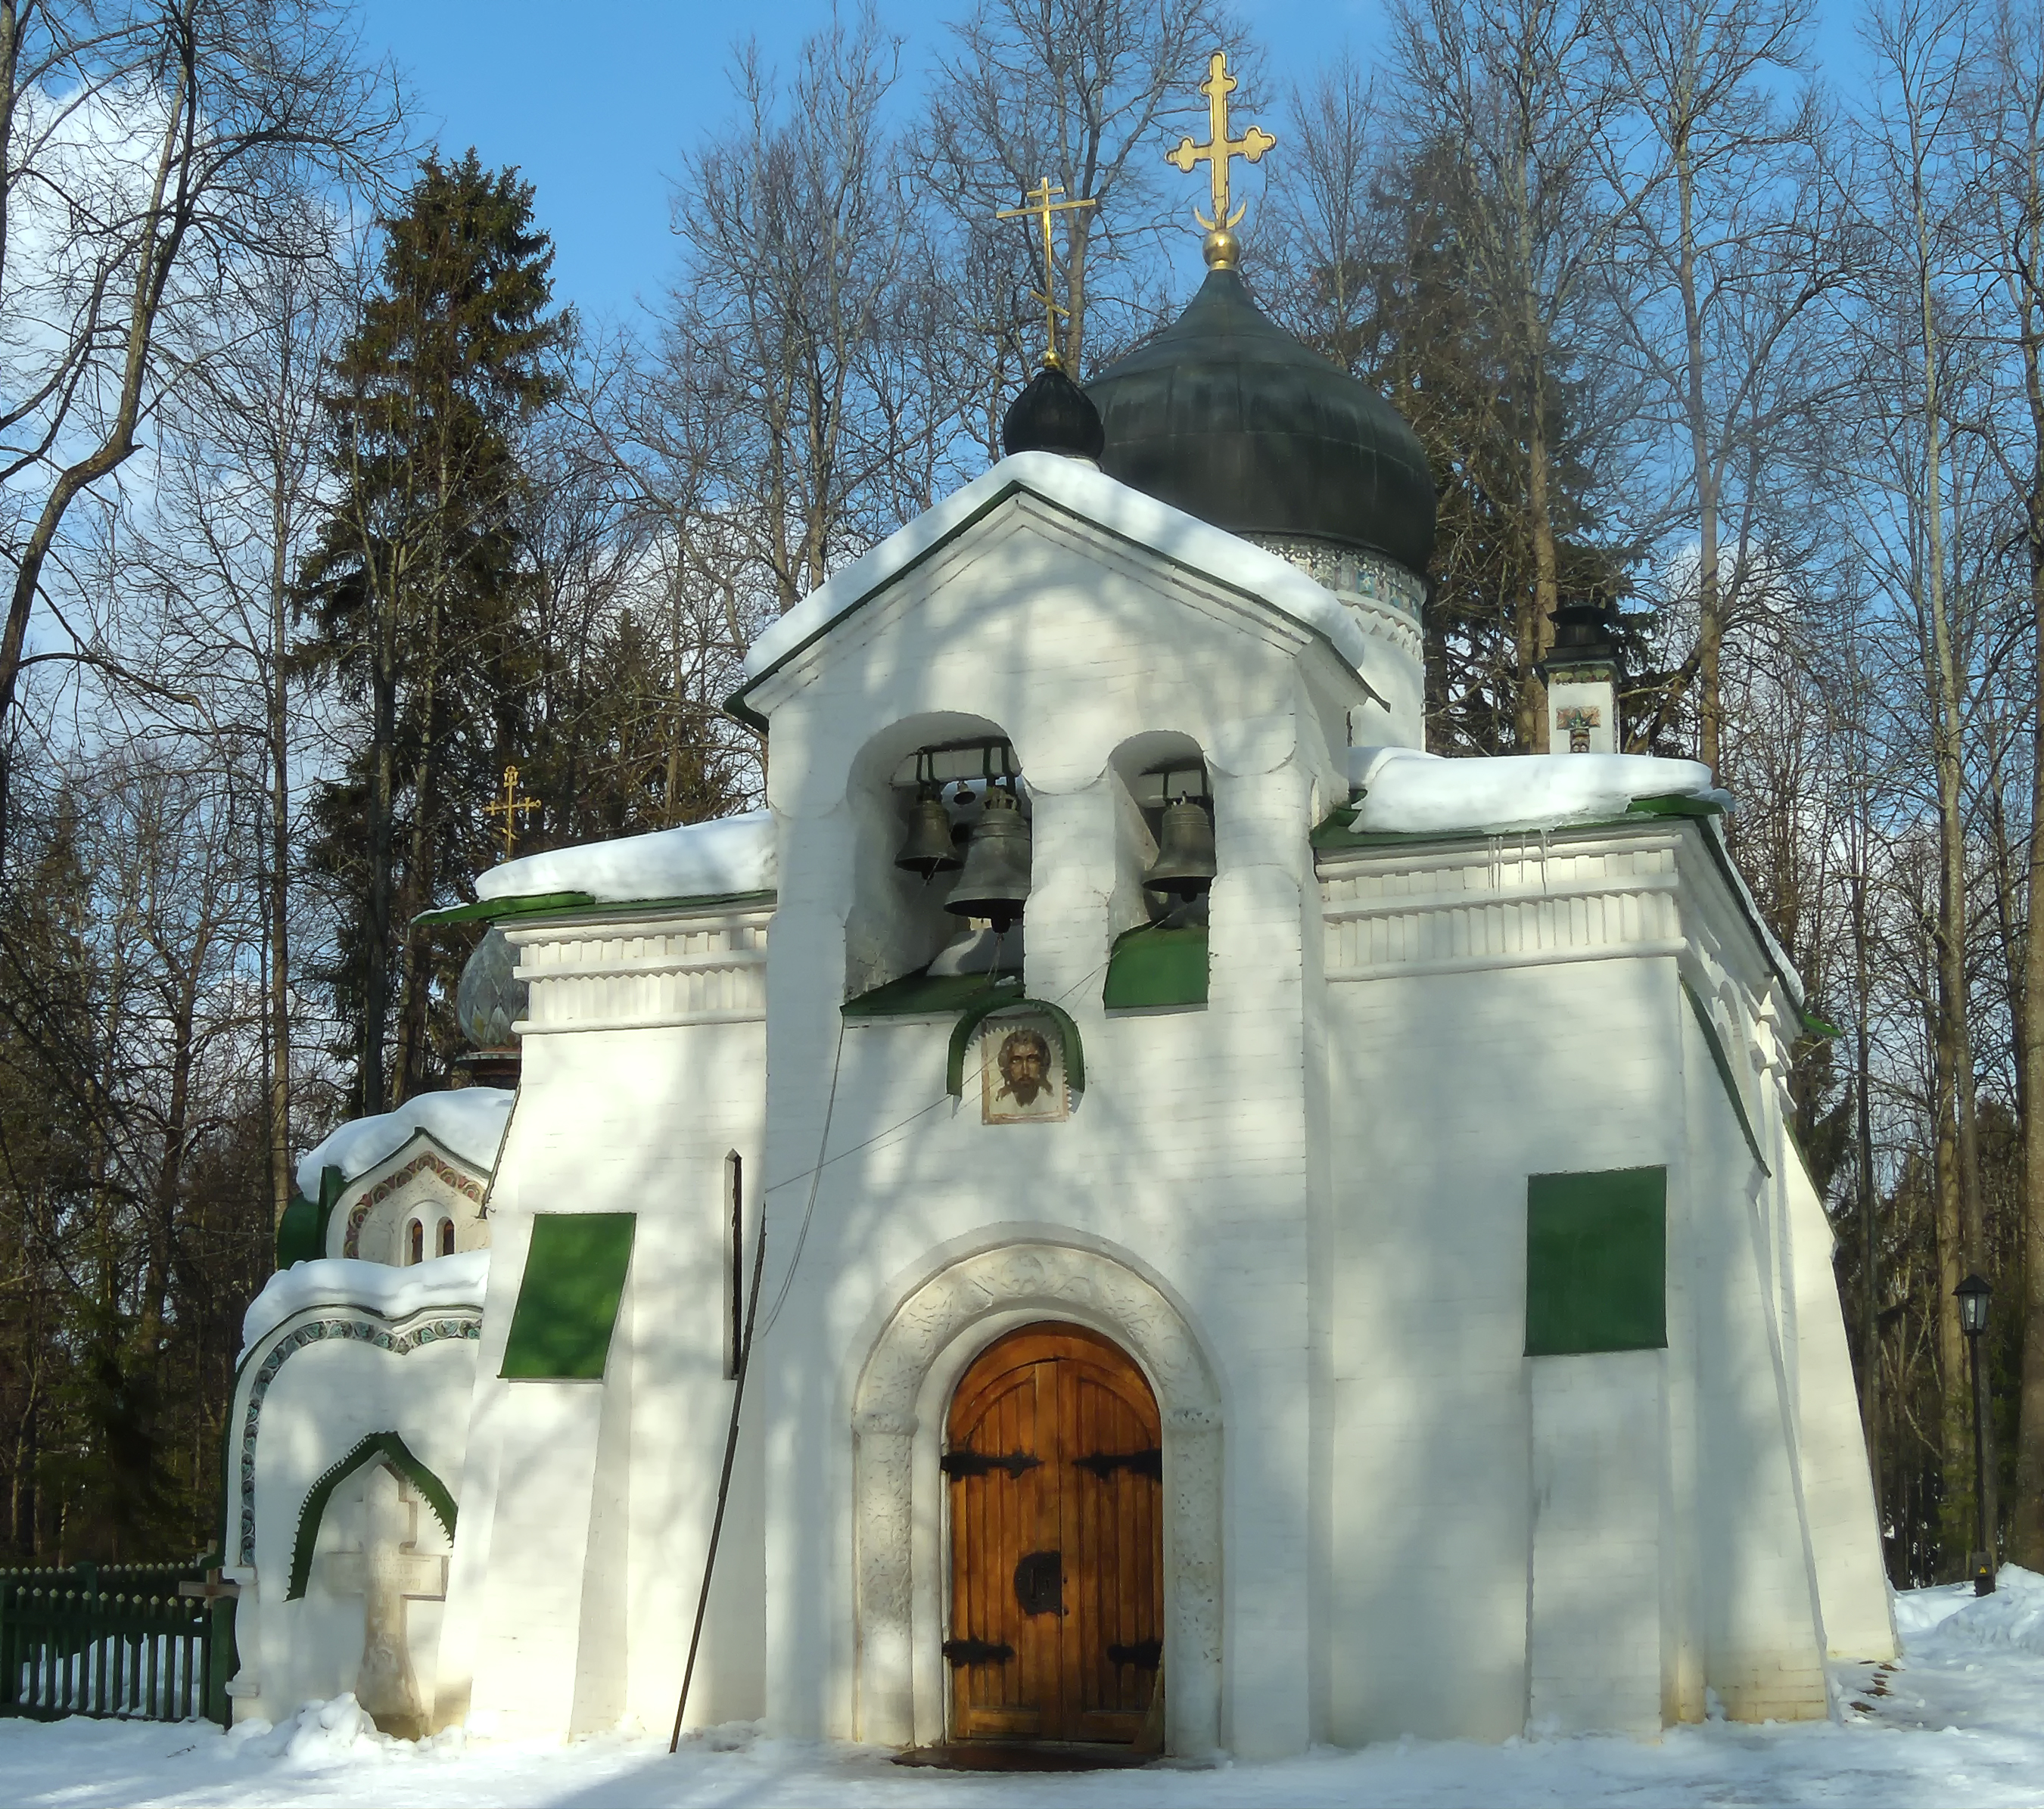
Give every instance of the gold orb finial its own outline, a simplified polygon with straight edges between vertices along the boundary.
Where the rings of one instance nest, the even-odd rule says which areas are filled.
[[[1197,145],[1189,136],[1166,155],[1166,160],[1189,175],[1201,160],[1209,163],[1213,214],[1210,219],[1194,205],[1194,217],[1208,231],[1203,250],[1210,268],[1235,268],[1240,246],[1231,230],[1242,219],[1246,204],[1231,205],[1229,167],[1236,156],[1253,164],[1276,146],[1276,138],[1253,125],[1245,129],[1241,139],[1230,140],[1228,98],[1239,85],[1227,68],[1227,53],[1216,51],[1210,58],[1208,77],[1198,86],[1208,102],[1211,136],[1207,143]]]
[[[1234,232],[1224,229],[1217,228],[1208,231],[1203,241],[1202,248],[1204,261],[1208,269],[1231,270],[1239,267],[1241,248],[1239,240]]]

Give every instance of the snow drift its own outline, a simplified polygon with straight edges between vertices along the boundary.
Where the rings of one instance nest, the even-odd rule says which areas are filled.
[[[397,1321],[435,1308],[482,1305],[486,1287],[490,1254],[486,1247],[402,1266],[349,1258],[322,1258],[294,1264],[290,1269],[274,1273],[246,1310],[242,1346],[244,1351],[294,1314],[305,1309],[328,1306],[351,1306],[367,1309],[388,1321]]]
[[[1350,748],[1349,762],[1354,831],[1416,833],[1534,830],[1620,816],[1635,800],[1673,795],[1728,805],[1727,795],[1712,789],[1709,769],[1694,761],[1629,755],[1515,755],[1449,759],[1406,747]]]
[[[346,1179],[353,1180],[396,1152],[421,1130],[471,1166],[486,1171],[494,1167],[515,1096],[509,1090],[473,1087],[417,1095],[391,1112],[355,1120],[341,1126],[301,1158],[296,1171],[298,1189],[306,1198],[317,1200],[321,1173],[326,1166],[338,1166]]]
[[[479,899],[494,900],[567,891],[586,893],[600,902],[630,902],[656,899],[709,897],[771,891],[776,884],[775,840],[771,812],[763,810],[610,841],[551,851],[505,862],[481,875],[475,885]]]

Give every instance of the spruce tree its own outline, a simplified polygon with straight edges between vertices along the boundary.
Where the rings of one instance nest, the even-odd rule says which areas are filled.
[[[519,427],[558,393],[551,358],[570,331],[566,317],[550,312],[551,240],[533,224],[532,188],[513,170],[484,171],[472,149],[458,163],[428,156],[402,210],[386,221],[378,284],[332,371],[327,398],[333,501],[298,589],[316,629],[304,654],[361,712],[344,773],[321,788],[314,860],[334,883],[340,923],[337,958],[326,976],[355,1041],[360,1110],[379,1112],[432,1082],[431,1001],[458,952],[410,925],[452,881],[490,862],[482,806],[526,739],[531,670],[517,625],[532,578],[516,529],[523,474],[517,451]]]

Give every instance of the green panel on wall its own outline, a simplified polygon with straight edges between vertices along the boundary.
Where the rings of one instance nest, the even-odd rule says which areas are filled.
[[[1206,928],[1142,926],[1120,935],[1113,946],[1104,988],[1103,1003],[1107,1008],[1128,1008],[1205,1004],[1208,996],[1208,937]]]
[[[1623,1170],[1531,1176],[1527,1185],[1527,1354],[1539,1356],[1666,1347],[1666,1169],[1653,1167]]]
[[[537,1214],[500,1373],[506,1380],[601,1380],[632,1253],[636,1216],[629,1213]]]

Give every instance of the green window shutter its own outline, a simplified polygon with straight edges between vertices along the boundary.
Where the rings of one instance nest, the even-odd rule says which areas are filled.
[[[1527,1354],[1539,1356],[1666,1347],[1666,1169],[1654,1167],[1623,1170],[1531,1176],[1527,1183]]]
[[[1208,939],[1206,928],[1142,926],[1123,934],[1114,943],[1104,988],[1104,1005],[1109,1009],[1206,1004],[1208,995]]]
[[[602,1377],[632,1251],[636,1215],[628,1213],[536,1214],[500,1375],[507,1380],[600,1380]]]

